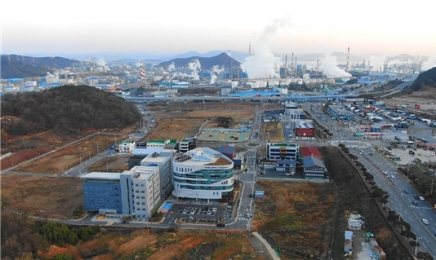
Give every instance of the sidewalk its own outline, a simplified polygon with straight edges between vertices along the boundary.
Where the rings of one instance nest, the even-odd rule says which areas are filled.
[[[280,260],[280,259],[277,255],[275,251],[270,245],[261,235],[256,232],[252,232],[252,233],[265,247],[269,253],[273,260]]]

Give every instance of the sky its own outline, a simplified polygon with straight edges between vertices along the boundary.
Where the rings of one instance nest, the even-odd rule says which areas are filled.
[[[436,16],[434,12],[434,2],[430,0],[412,1],[408,0],[394,1],[357,0],[353,1],[339,0],[308,0],[302,1],[280,0],[257,1],[239,0],[204,1],[197,0],[135,1],[131,0],[119,1],[79,0],[70,1],[54,0],[2,0],[0,9],[2,22],[1,39],[1,54],[55,56],[73,54],[104,53],[148,53],[156,55],[180,54],[190,51],[204,53],[214,50],[230,50],[248,53],[250,44],[254,48],[268,48],[270,52],[277,54],[294,54],[324,53],[337,51],[346,53],[349,46],[351,55],[373,55],[392,56],[402,54],[428,56],[436,54]],[[266,47],[258,43],[261,38]]]

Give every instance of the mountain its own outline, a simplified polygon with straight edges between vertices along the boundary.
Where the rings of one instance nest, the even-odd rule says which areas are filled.
[[[228,54],[224,53],[219,54],[219,55],[211,57],[205,57],[195,56],[183,58],[178,58],[166,61],[159,64],[157,65],[160,67],[167,67],[171,64],[174,63],[175,67],[185,67],[195,60],[198,60],[201,65],[201,69],[212,69],[214,65],[218,65],[219,67],[223,67],[230,68],[231,66],[235,66],[239,67],[241,63],[231,57]]]
[[[13,55],[1,55],[1,76],[3,79],[14,78],[19,78],[37,76],[45,76],[49,72],[53,72],[54,70],[72,66],[81,63],[78,61],[60,57],[45,57],[39,58],[27,56]]]
[[[141,119],[141,115],[133,103],[127,101],[110,93],[93,87],[82,85],[79,86],[67,85],[62,86],[39,92],[27,92],[15,94],[7,94],[1,97],[1,105],[2,117],[12,117],[18,120],[2,120],[1,125],[2,140],[5,134],[15,136],[23,135],[51,130],[56,130],[63,133],[78,133],[85,129],[90,129],[121,128],[135,124]]]
[[[408,94],[419,91],[432,89],[434,92],[433,88],[436,88],[436,67],[433,67],[433,68],[424,72],[419,75],[411,85],[407,88],[405,92]]]

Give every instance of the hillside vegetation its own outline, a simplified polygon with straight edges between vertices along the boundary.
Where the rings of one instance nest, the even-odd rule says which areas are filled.
[[[72,65],[81,63],[78,61],[60,57],[45,57],[39,58],[26,56],[14,55],[1,55],[1,77],[5,79],[13,78],[17,78],[37,76],[45,76],[48,72],[52,72],[56,69],[59,69],[72,66]]]
[[[436,88],[436,67],[433,68],[424,72],[420,74],[412,84],[407,88],[406,93],[410,94],[417,91],[423,90],[427,90],[430,88]]]
[[[108,128],[123,128],[135,124],[141,119],[141,115],[134,105],[110,93],[86,85],[78,86],[67,85],[39,92],[35,92],[14,94],[9,94],[2,97],[1,104],[2,120],[1,124],[2,142],[9,136],[18,136],[32,134],[50,130],[54,130],[66,134],[71,133],[80,134],[83,130],[94,129],[98,130]]]

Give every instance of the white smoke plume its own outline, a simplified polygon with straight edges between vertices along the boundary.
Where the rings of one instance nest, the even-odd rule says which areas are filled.
[[[386,57],[384,56],[379,56],[373,55],[369,57],[368,60],[370,63],[371,68],[369,69],[372,71],[378,72],[383,71],[383,68],[386,61]]]
[[[198,72],[201,68],[201,65],[198,59],[196,59],[189,63],[188,64],[189,68],[192,70],[191,75],[191,77],[195,80],[199,80],[199,77]]]
[[[436,67],[436,53],[435,53],[431,55],[430,55],[428,59],[422,63],[422,68],[421,66],[422,71],[425,71],[434,68],[432,67]]]
[[[106,63],[104,59],[103,58],[99,58],[101,59],[98,59],[97,64],[98,65],[103,67],[106,66]]]
[[[168,65],[167,71],[170,72],[174,70],[175,70],[175,65],[173,61],[169,66]]]
[[[218,77],[216,76],[218,75],[213,74],[211,75],[211,79],[210,83],[211,85],[215,83],[216,83]]]
[[[211,74],[211,80],[210,84],[212,84],[216,83],[217,77],[218,79],[217,75],[220,75],[224,70],[224,68],[220,68],[219,65],[215,65],[212,67]]]
[[[272,24],[265,27],[263,32],[254,42],[252,46],[252,56],[245,58],[243,64],[241,64],[241,68],[246,71],[249,79],[264,78],[279,78],[280,76],[278,72],[281,64],[280,57],[275,57],[273,53],[270,51],[269,44],[269,37],[275,33],[278,29],[286,26],[290,26],[290,17],[286,17],[282,19],[278,19],[274,20]]]
[[[337,58],[338,57],[325,54],[325,56],[321,61],[320,70],[326,77],[330,78],[334,78],[351,77],[351,74],[348,73],[342,69],[337,66]]]

